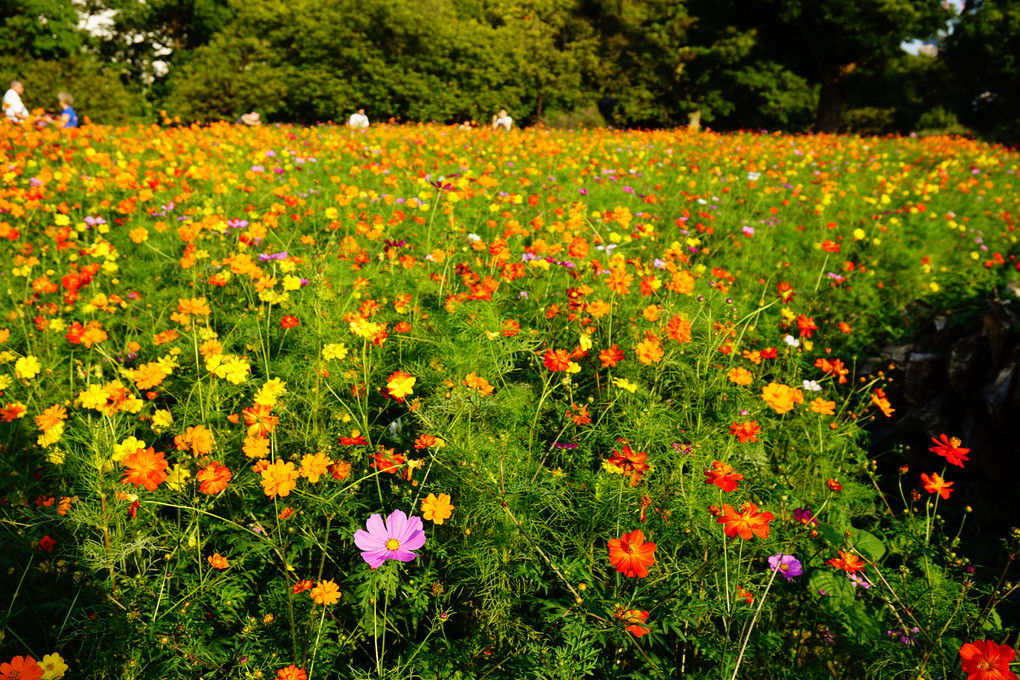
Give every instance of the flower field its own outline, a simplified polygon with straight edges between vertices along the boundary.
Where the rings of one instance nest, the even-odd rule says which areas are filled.
[[[1018,153],[962,139],[528,130],[507,134],[434,126],[383,126],[358,133],[339,127],[177,127],[168,125],[35,131],[7,125],[0,143],[0,498],[0,679],[20,678],[787,678],[1008,678],[1018,624],[1010,568],[1020,535],[990,536],[1000,548],[986,563],[972,562],[960,537],[968,499],[982,495],[959,477],[984,454],[952,432],[931,432],[923,469],[902,467],[891,481],[879,471],[868,433],[902,409],[886,392],[898,373],[891,365],[863,366],[869,350],[906,332],[898,311],[917,300],[937,310],[997,289],[1006,298],[1017,273]]]

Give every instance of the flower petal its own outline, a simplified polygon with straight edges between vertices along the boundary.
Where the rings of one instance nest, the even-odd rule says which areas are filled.
[[[396,509],[389,515],[386,521],[387,537],[394,538],[400,539],[404,532],[407,524],[407,516],[402,510]]]

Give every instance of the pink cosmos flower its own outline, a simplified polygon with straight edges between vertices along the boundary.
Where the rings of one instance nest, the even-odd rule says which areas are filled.
[[[354,533],[354,542],[362,552],[363,559],[374,569],[380,567],[386,560],[391,559],[407,562],[414,560],[417,556],[413,551],[422,547],[426,540],[421,519],[417,517],[408,518],[404,512],[398,509],[393,511],[385,521],[380,514],[372,514],[367,522],[367,531],[360,529]]]

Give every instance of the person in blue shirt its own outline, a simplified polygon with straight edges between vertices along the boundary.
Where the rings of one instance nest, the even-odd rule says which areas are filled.
[[[59,120],[61,127],[69,128],[70,127],[78,127],[78,117],[73,107],[73,98],[69,93],[65,92],[58,93],[58,100],[61,110]]]

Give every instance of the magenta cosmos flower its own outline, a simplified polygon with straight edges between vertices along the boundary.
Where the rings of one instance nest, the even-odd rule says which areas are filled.
[[[769,557],[768,561],[773,571],[784,577],[788,581],[797,576],[800,576],[803,572],[801,563],[791,555],[780,553],[779,554]]]
[[[356,545],[362,552],[362,557],[374,569],[380,567],[386,560],[391,559],[408,562],[416,558],[417,554],[412,551],[422,547],[426,540],[421,519],[417,517],[408,518],[404,512],[398,509],[393,511],[385,521],[380,514],[372,514],[366,523],[367,531],[360,529],[355,532],[354,539]]]

